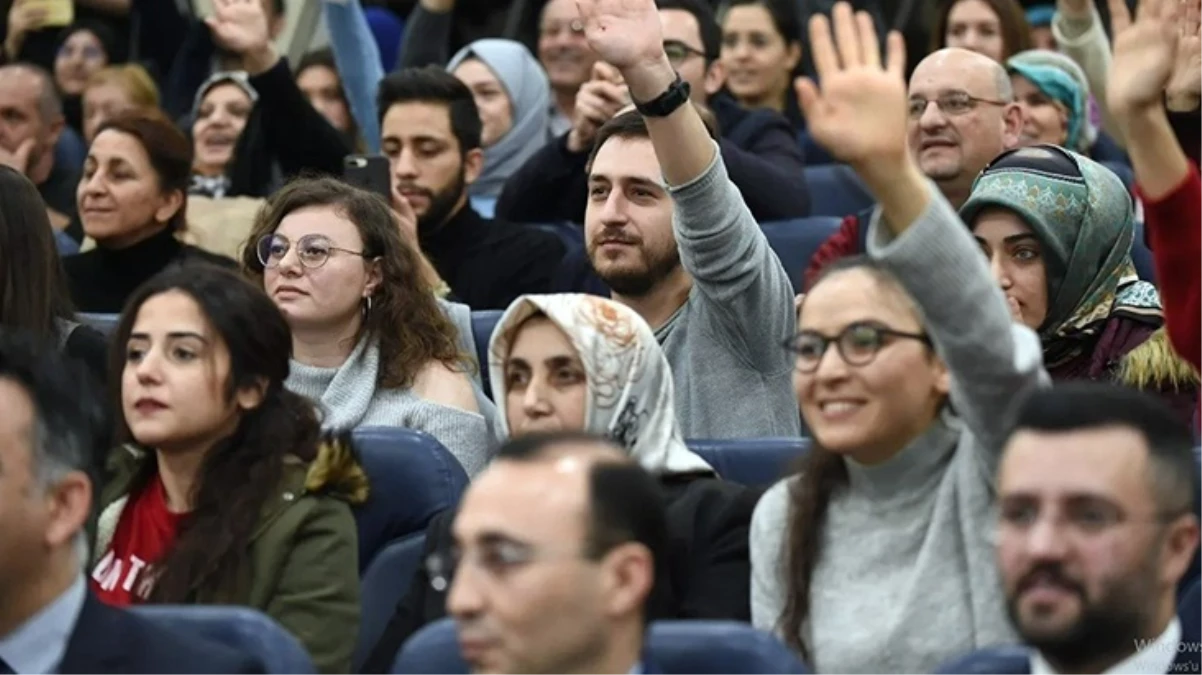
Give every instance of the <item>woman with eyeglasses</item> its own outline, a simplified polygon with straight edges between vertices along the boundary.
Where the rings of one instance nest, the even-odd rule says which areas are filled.
[[[322,426],[327,429],[350,429],[362,426],[396,426],[427,432],[450,450],[472,476],[484,467],[495,442],[485,417],[496,411],[482,408],[467,371],[467,356],[459,352],[457,331],[439,305],[427,275],[423,275],[414,249],[404,244],[390,207],[379,197],[333,179],[301,179],[275,193],[258,215],[242,258],[243,267],[266,291],[284,316],[292,332],[292,361],[286,387],[317,402],[323,413]]]
[[[1197,408],[1198,374],[1188,363],[1175,355],[1162,328],[1164,321],[1160,298],[1155,286],[1139,279],[1130,255],[1136,228],[1130,193],[1114,173],[1086,157],[1054,145],[1039,145],[1004,153],[982,172],[960,213],[989,262],[994,278],[1006,297],[1014,319],[1040,334],[1046,367],[1053,380],[1085,379],[1110,381],[1157,393],[1188,422]]]
[[[867,14],[854,17],[848,4],[840,1],[833,10],[838,52],[825,16],[810,22],[822,89],[804,79],[797,91],[816,139],[858,171],[880,205],[869,229],[868,256],[843,260],[826,269],[805,296],[799,310],[798,333],[786,342],[796,358],[794,382],[800,408],[814,444],[795,475],[772,487],[757,506],[751,534],[753,624],[776,632],[818,672],[931,673],[942,661],[974,649],[1013,640],[988,532],[995,497],[993,479],[1015,404],[1029,392],[1048,383],[1036,334],[1012,321],[1003,296],[954,210],[919,168],[906,147],[904,52],[900,36],[891,34],[886,68]]]

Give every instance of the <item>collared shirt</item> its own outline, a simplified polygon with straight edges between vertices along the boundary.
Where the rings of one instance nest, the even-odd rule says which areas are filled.
[[[1163,632],[1154,640],[1141,646],[1137,643],[1137,650],[1128,657],[1106,670],[1103,675],[1144,675],[1152,673],[1168,673],[1170,668],[1178,653],[1178,649],[1181,638],[1181,627],[1178,619],[1174,618]],[[1036,675],[1057,675],[1057,671],[1045,660],[1039,652],[1031,652],[1031,674]]]
[[[0,639],[0,658],[7,662],[16,673],[39,675],[57,672],[85,600],[86,590],[84,579],[81,574],[65,592],[28,619],[9,634]]]

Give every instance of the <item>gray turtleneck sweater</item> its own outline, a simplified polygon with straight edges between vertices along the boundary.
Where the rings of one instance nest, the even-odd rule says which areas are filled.
[[[894,272],[922,310],[927,329],[953,378],[951,398],[958,417],[947,411],[897,455],[881,465],[867,466],[845,458],[850,482],[832,498],[810,596],[811,614],[803,633],[817,673],[928,673],[947,659],[992,644],[1013,641],[990,539],[995,498],[993,478],[1015,404],[1032,390],[1049,382],[1043,369],[1040,342],[1031,330],[1013,324],[1003,299],[966,227],[931,185],[932,204],[902,236],[893,238],[876,213],[870,226],[868,252]],[[791,477],[771,488],[758,504],[751,527],[752,615],[755,626],[775,631],[788,594],[782,552],[788,540]]]
[[[292,360],[290,373],[284,384],[288,389],[317,403],[323,415],[322,427],[326,429],[351,429],[363,426],[390,426],[408,428],[428,433],[445,446],[460,462],[470,477],[478,474],[488,462],[495,443],[484,414],[470,412],[423,399],[408,389],[381,389],[377,387],[379,368],[379,352],[376,346],[362,339],[344,363],[336,368],[314,367]],[[483,412],[495,415],[495,407]]]

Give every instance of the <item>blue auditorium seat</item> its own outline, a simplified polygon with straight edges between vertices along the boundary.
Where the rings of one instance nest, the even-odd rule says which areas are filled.
[[[397,539],[424,531],[430,519],[439,512],[457,504],[470,480],[458,460],[434,438],[422,432],[394,427],[360,427],[352,435],[354,446],[369,481],[370,491],[368,501],[354,509],[359,541],[359,565],[361,575],[367,570],[373,558],[387,545]]]
[[[813,255],[824,242],[837,231],[841,222],[840,218],[825,216],[773,222],[761,224],[761,228],[768,240],[770,246],[777,255],[790,279],[795,293],[800,293],[804,288],[804,273]]]
[[[692,439],[685,441],[689,448],[708,462],[723,479],[749,486],[771,485],[790,473],[798,459],[806,454],[810,446],[809,438],[750,438],[746,439]]]
[[[804,169],[811,202],[811,216],[824,216],[841,218],[858,213],[872,206],[876,202],[861,180],[850,167],[840,164],[808,166]]]
[[[76,316],[81,323],[89,326],[97,330],[107,336],[111,336],[119,322],[120,314],[79,313],[78,313]]]
[[[583,225],[565,222],[564,223],[538,224],[528,224],[526,226],[554,234],[564,243],[567,253],[580,249],[584,247],[584,242]]]
[[[368,657],[393,615],[398,604],[407,592],[409,583],[421,564],[426,537],[423,533],[408,536],[390,543],[376,555],[361,580],[361,613],[359,634],[354,657],[354,672],[360,672],[363,661]]]
[[[488,350],[493,331],[504,312],[499,310],[472,311],[472,329],[480,370],[482,386],[486,395],[492,397],[489,368]]]
[[[131,608],[135,613],[183,634],[195,635],[257,657],[268,674],[285,673],[310,674],[318,672],[305,648],[297,639],[271,618],[256,610],[241,606],[191,605],[182,606],[164,605],[141,605]]]
[[[978,674],[1013,675],[1030,673],[1030,651],[1027,647],[1019,645],[1002,645],[982,649],[952,660],[939,667],[936,673],[943,674],[963,674],[967,675]]]
[[[645,651],[653,667],[666,674],[690,673],[700,675],[713,673],[736,674],[799,674],[811,672],[774,636],[741,622],[725,621],[659,621],[652,624],[649,631]],[[470,672],[459,654],[453,620],[443,619],[421,629],[405,643],[393,664],[392,673],[438,673],[453,675]]]

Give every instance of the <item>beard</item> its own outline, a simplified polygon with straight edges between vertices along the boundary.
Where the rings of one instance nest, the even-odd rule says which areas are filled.
[[[662,254],[654,254],[639,243],[638,248],[638,264],[608,264],[598,268],[596,261],[595,247],[590,246],[589,253],[590,263],[597,274],[614,293],[629,297],[641,297],[646,295],[662,281],[676,271],[681,265],[678,249],[674,246]]]
[[[465,167],[461,165],[456,176],[448,185],[437,191],[421,188],[417,188],[427,199],[429,204],[425,213],[417,218],[417,224],[419,237],[433,233],[443,225],[462,196],[466,188]]]

